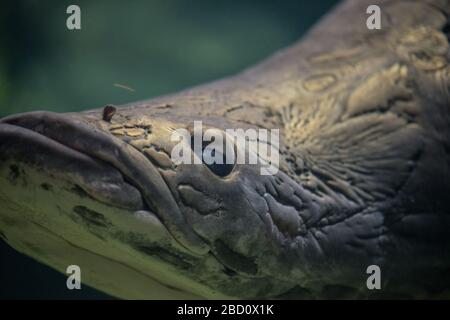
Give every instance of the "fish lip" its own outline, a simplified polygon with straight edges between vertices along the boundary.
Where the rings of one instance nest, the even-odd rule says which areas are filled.
[[[54,178],[68,181],[80,192],[100,202],[126,210],[140,210],[145,207],[140,191],[125,181],[122,174],[113,167],[106,163],[70,148],[34,131],[21,127],[0,122],[0,148],[1,152],[0,161],[10,162],[10,170],[14,167],[18,168],[16,161],[36,168]]]
[[[198,236],[186,221],[171,192],[158,170],[143,154],[127,143],[92,125],[85,122],[83,118],[68,114],[61,114],[43,111],[38,111],[8,116],[0,120],[0,126],[3,124],[25,128],[78,152],[107,163],[116,169],[126,178],[128,182],[139,190],[144,200],[151,209],[155,209],[157,215],[174,239],[191,252],[197,255],[207,254],[209,250],[208,244]]]

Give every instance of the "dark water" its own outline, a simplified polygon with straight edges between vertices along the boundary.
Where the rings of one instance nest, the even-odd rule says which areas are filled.
[[[119,104],[148,98],[176,91],[194,85],[232,74],[257,62],[278,49],[291,44],[338,1],[334,0],[311,1],[307,0],[278,1],[222,0],[134,0],[129,2],[114,0],[81,1],[18,0],[1,2],[0,10],[0,116],[32,110],[77,111],[100,107],[108,103]],[[71,299],[76,298],[103,299],[109,297],[84,285],[82,290],[67,290],[65,276],[22,255],[17,253],[2,241],[0,247],[0,298],[29,298],[43,299],[54,298]],[[81,7],[81,30],[69,31],[66,27],[66,7],[72,3]],[[133,89],[123,89],[122,85]]]

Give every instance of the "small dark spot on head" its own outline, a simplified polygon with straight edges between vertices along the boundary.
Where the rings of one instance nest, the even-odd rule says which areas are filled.
[[[13,181],[17,179],[20,175],[20,171],[18,166],[16,165],[10,165],[9,170],[10,168],[9,176],[9,180]]]
[[[168,104],[165,104],[157,106],[154,108],[161,109],[165,109],[172,108],[172,105]]]
[[[88,195],[80,186],[76,185],[75,185],[69,190],[71,191],[78,195],[79,197],[83,198],[88,197]]]
[[[236,276],[238,274],[235,271],[225,266],[224,267],[223,271],[222,269],[223,273],[224,273],[229,276],[232,277]]]
[[[27,182],[26,181],[25,171],[22,168],[15,164],[13,164],[9,166],[9,172],[7,178],[10,182],[10,183],[14,185],[18,183],[19,179],[20,178],[21,178],[21,182],[23,186],[26,186]]]
[[[103,120],[107,122],[110,122],[112,118],[115,114],[117,110],[113,105],[106,105],[103,110]]]
[[[73,210],[86,224],[101,227],[108,227],[112,226],[112,224],[104,215],[100,213],[83,206],[74,206]]]
[[[41,188],[47,191],[53,190],[52,189],[52,185],[51,185],[47,183],[42,183],[41,186]]]

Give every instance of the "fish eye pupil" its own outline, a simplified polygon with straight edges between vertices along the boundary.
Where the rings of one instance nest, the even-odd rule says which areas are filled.
[[[228,164],[224,163],[222,164],[215,163],[211,164],[205,164],[208,168],[211,171],[218,176],[223,177],[224,177],[230,174],[232,171],[234,167],[234,164]]]
[[[221,162],[206,163],[204,160],[204,156],[205,148],[211,143],[207,141],[202,141],[202,153],[201,157],[203,163],[211,172],[220,177],[225,177],[229,175],[233,171],[235,164],[235,158],[232,163],[227,163],[226,152],[216,150],[215,148],[210,150],[210,157],[217,158],[221,156]],[[191,140],[191,145],[193,149],[194,143],[194,139],[192,135]],[[225,147],[224,151],[227,149]]]
[[[212,172],[216,175],[222,177],[229,175],[232,171],[234,167],[234,163],[227,163],[226,160],[226,154],[221,152],[219,152],[212,148],[211,152],[211,156],[215,158],[220,157],[221,155],[221,160],[219,163],[215,162],[209,164],[203,161],[203,164]],[[204,152],[204,147],[203,150]]]

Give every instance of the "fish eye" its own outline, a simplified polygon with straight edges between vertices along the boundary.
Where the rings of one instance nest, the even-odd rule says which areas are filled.
[[[207,167],[211,172],[220,177],[225,177],[229,175],[233,170],[235,166],[236,158],[235,153],[234,146],[228,145],[224,139],[224,142],[223,148],[216,148],[210,145],[211,141],[202,141],[202,153],[201,157],[203,165]],[[232,156],[232,161],[229,163],[227,163],[227,155],[228,151],[230,153],[228,157]],[[194,140],[192,137],[192,142],[191,146],[194,147]]]
[[[203,164],[212,172],[216,175],[220,177],[224,177],[229,175],[232,172],[235,165],[234,160],[233,163],[226,163],[226,156],[224,153],[214,150],[211,151],[211,156],[216,157],[216,155],[222,158],[222,159],[221,163],[218,163],[214,162],[210,164],[206,163],[203,159]]]

